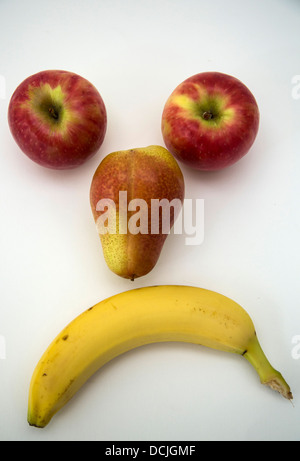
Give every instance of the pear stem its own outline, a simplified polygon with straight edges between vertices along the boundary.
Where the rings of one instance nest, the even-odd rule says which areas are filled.
[[[283,397],[289,400],[293,400],[293,396],[289,386],[286,382],[281,374],[271,366],[260,345],[256,335],[255,335],[249,343],[247,350],[245,351],[243,355],[251,364],[255,369],[260,377],[261,383],[270,386],[274,390],[278,391]]]

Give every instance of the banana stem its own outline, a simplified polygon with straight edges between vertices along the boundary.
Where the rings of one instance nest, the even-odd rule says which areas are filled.
[[[256,335],[255,335],[249,343],[247,350],[243,355],[251,364],[255,369],[260,377],[261,383],[270,386],[273,390],[277,391],[285,398],[289,400],[293,400],[293,396],[289,386],[286,382],[281,374],[276,370],[272,367],[262,349],[260,345]]]

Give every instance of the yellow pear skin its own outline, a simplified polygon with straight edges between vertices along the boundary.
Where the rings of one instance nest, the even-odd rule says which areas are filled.
[[[164,225],[167,218],[170,231],[183,204],[184,196],[184,178],[181,170],[176,160],[168,150],[160,146],[153,145],[147,147],[137,148],[110,153],[102,161],[94,173],[90,189],[90,202],[93,215],[101,241],[104,258],[110,270],[121,277],[132,280],[146,275],[153,269],[157,262],[168,234]],[[165,203],[169,211],[163,218],[162,206],[157,214],[161,203]],[[173,205],[168,207],[171,201]]]

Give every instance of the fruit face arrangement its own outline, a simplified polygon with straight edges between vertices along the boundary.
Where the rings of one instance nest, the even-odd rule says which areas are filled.
[[[171,229],[183,203],[184,195],[184,179],[180,168],[173,156],[165,148],[158,146],[150,146],[145,148],[139,148],[111,153],[104,158],[98,167],[93,177],[90,192],[90,202],[93,215],[96,222],[102,245],[105,260],[109,268],[119,276],[133,280],[149,273],[156,264],[168,234],[163,230],[163,216],[158,207],[162,199],[168,210],[167,216],[168,222],[167,230]],[[104,215],[107,220],[106,228],[99,224],[106,224],[101,219]]]
[[[180,161],[193,168],[201,170],[219,170],[234,164],[248,152],[256,137],[259,125],[259,111],[255,98],[246,86],[236,78],[222,73],[214,72],[204,72],[193,76],[187,79],[178,86],[169,97],[165,105],[162,116],[162,133],[167,149]]]
[[[190,77],[177,87],[166,102],[162,116],[162,133],[167,149],[157,145],[114,152],[104,158],[94,173],[90,187],[90,205],[99,234],[106,263],[111,270],[120,277],[133,280],[149,273],[156,265],[166,239],[183,204],[185,184],[177,159],[197,170],[218,170],[232,165],[248,152],[256,137],[259,124],[259,111],[254,97],[245,85],[234,77],[216,72],[205,72]],[[36,366],[30,384],[28,407],[28,421],[30,425],[43,428],[99,368],[112,359],[134,348],[156,342],[176,341],[187,342],[237,354],[247,359],[257,372],[262,383],[268,385],[289,400],[293,398],[290,388],[280,373],[271,366],[260,345],[251,318],[241,306],[221,294],[197,287],[174,285],[163,285],[126,291],[104,300],[84,312],[72,321],[51,343]],[[42,166],[55,169],[73,168],[82,164],[98,150],[102,143],[106,132],[106,110],[101,96],[93,85],[78,75],[64,71],[44,71],[27,78],[15,91],[10,101],[8,115],[10,129],[16,142],[26,155]],[[164,220],[162,202],[167,206],[167,224]]]
[[[57,169],[68,169],[78,167],[97,152],[103,142],[106,132],[107,118],[105,105],[98,91],[92,84],[82,77],[74,73],[58,70],[50,70],[40,72],[25,79],[17,88],[11,98],[8,111],[8,121],[11,132],[20,149],[31,159],[38,164],[48,168]]]

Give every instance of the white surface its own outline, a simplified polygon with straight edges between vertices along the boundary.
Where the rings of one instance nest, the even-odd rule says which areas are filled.
[[[8,440],[300,440],[300,361],[292,356],[294,336],[300,335],[299,283],[299,182],[300,100],[292,80],[299,73],[299,31],[300,5],[297,0],[217,0],[91,1],[68,0],[37,1],[0,0],[0,72],[1,78],[0,125],[1,165],[0,171],[1,283],[0,331],[2,345],[0,360],[0,439]],[[106,267],[89,206],[89,187],[94,170],[105,155],[115,150],[163,143],[160,127],[161,114],[166,98],[181,81],[197,72],[215,70],[239,77],[256,96],[261,115],[259,135],[249,154],[233,167],[218,173],[201,173],[182,167],[186,184],[186,198],[203,198],[205,202],[205,239],[200,246],[185,246],[183,236],[170,235],[155,269],[147,276],[132,283],[116,276]],[[28,386],[36,362],[57,333],[79,313],[105,297],[135,287],[164,283],[197,285],[223,293],[243,305],[254,320],[262,345],[272,364],[282,372],[294,392],[294,406],[260,384],[256,373],[242,358],[183,344],[153,345],[129,353],[104,367],[43,430],[29,427],[26,420]],[[22,154],[11,137],[7,123],[7,109],[10,96],[18,84],[30,74],[50,68],[59,68],[76,72],[90,80],[100,91],[108,111],[108,128],[105,140],[98,154],[86,164],[74,171],[60,172],[43,169]]]

